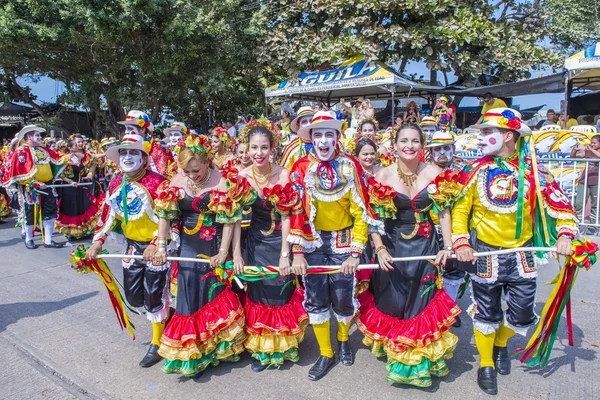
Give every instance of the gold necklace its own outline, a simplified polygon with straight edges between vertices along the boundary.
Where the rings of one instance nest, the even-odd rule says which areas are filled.
[[[222,155],[215,154],[214,156],[217,166],[221,167],[222,166],[224,162],[226,157],[227,157],[227,153],[226,153]]]
[[[408,174],[403,172],[400,166],[400,162],[398,160],[397,165],[397,170],[399,178],[404,182],[405,186],[411,187],[412,188],[417,179],[418,174],[419,170],[419,166],[417,167],[417,171],[414,173],[410,173]]]
[[[253,178],[259,188],[264,187],[266,183],[268,186],[268,182],[269,183],[272,171],[272,164],[270,164],[268,172],[266,174],[262,175],[256,173],[255,170],[254,166],[251,167],[252,173]],[[258,179],[260,178],[261,180]]]
[[[211,171],[209,168],[207,173],[206,173],[205,177],[200,180],[201,181],[197,182],[192,181],[188,176],[187,183],[188,187],[192,193],[194,197],[195,197],[199,190],[201,190],[206,184],[210,179]]]

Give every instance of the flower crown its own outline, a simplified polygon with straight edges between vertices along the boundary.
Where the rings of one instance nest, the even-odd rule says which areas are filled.
[[[231,137],[226,130],[220,127],[218,127],[213,130],[211,136],[217,136],[219,139],[223,144],[223,146],[228,150],[231,145]]]
[[[208,160],[212,159],[214,152],[211,147],[210,143],[207,137],[203,135],[196,135],[192,134],[187,136],[184,140],[180,140],[177,146],[180,152],[180,150],[185,148],[188,149],[194,153],[199,153],[205,155]]]
[[[144,114],[140,114],[137,118],[133,116],[128,115],[127,117],[126,115],[126,120],[128,120],[137,119],[136,124],[141,128],[149,128],[151,124],[151,121],[148,116]]]
[[[372,118],[364,118],[359,121],[358,125],[361,129],[362,132],[362,128],[363,124],[367,123],[371,123],[374,125],[375,129],[375,131],[378,131],[379,129],[378,122],[376,119]]]
[[[239,137],[240,143],[248,144],[248,135],[251,130],[255,128],[260,127],[267,129],[272,135],[274,142],[272,148],[278,148],[281,137],[280,129],[268,119],[263,117],[257,119],[249,121],[244,127],[240,129],[240,135]]]

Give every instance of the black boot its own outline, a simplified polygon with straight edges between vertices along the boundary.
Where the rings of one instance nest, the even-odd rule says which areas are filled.
[[[38,246],[34,244],[33,240],[28,240],[30,241],[25,241],[25,245],[27,249],[37,249],[38,247]]]
[[[320,379],[326,375],[328,371],[335,363],[335,358],[333,357],[330,358],[325,356],[320,356],[318,360],[315,363],[310,369],[308,375],[308,380],[316,381]]]
[[[495,369],[492,367],[480,367],[478,371],[477,377],[477,381],[478,385],[486,394],[495,395],[497,394],[497,377]]]
[[[263,366],[260,360],[255,360],[252,362],[251,369],[255,372],[260,372],[264,370],[268,367],[268,364],[264,365]]]
[[[151,344],[148,349],[148,350],[146,354],[139,364],[142,367],[147,368],[152,366],[156,364],[162,360],[162,358],[158,353],[159,346],[154,344]]]
[[[351,366],[353,363],[353,356],[352,349],[351,349],[349,341],[338,341],[339,351],[339,356],[341,364],[345,366]]]
[[[60,243],[56,243],[56,242],[52,240],[51,243],[52,244],[45,244],[44,242],[44,247],[47,248],[63,248],[64,246],[64,244]]]
[[[456,322],[455,323],[453,326],[457,328],[461,327],[462,326],[462,322],[461,321],[460,316],[456,316],[455,319]]]
[[[511,371],[511,363],[510,358],[508,354],[507,347],[500,347],[494,346],[493,353],[493,357],[497,373],[503,375],[509,375]]]

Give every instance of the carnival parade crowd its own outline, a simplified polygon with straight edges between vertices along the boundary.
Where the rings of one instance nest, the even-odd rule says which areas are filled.
[[[244,350],[253,354],[252,370],[258,372],[300,360],[299,344],[311,324],[321,353],[308,373],[309,380],[321,380],[338,360],[343,367],[354,365],[354,354],[349,341],[349,327],[355,323],[375,357],[387,357],[386,380],[424,388],[449,372],[447,364],[457,345],[469,346],[469,337],[458,338],[449,328],[461,322],[456,300],[462,288],[470,292],[473,303],[466,312],[471,317],[479,361],[476,382],[486,394],[498,393],[498,376],[511,373],[508,342],[514,334],[525,335],[538,321],[535,308],[537,264],[544,262],[543,255],[524,251],[475,258],[475,252],[536,246],[556,247],[558,255],[572,255],[572,241],[580,236],[576,213],[551,174],[525,156],[524,142],[531,132],[516,109],[486,107],[477,125],[483,157],[469,163],[454,157],[453,112],[443,96],[430,117],[421,115],[412,103],[397,124],[380,134],[369,103],[348,109],[349,123],[329,111],[304,106],[295,112],[286,109],[277,125],[264,117],[238,124],[239,131],[217,127],[202,135],[177,121],[164,131],[164,141],[154,135],[154,125],[146,113],[131,110],[121,125],[126,129],[121,139],[107,137],[96,143],[75,135],[65,142],[42,137],[43,128],[26,125],[1,155],[0,219],[16,210],[26,249],[35,250],[34,236],[39,230],[45,248],[63,247],[53,240],[54,229],[73,240],[94,236],[85,258],[92,260],[103,252],[105,241],[113,237],[127,246],[124,254],[144,257],[122,259],[124,296],[130,306],[144,311],[152,326],[152,341],[139,366],[150,367],[163,361],[163,371],[195,377],[221,362],[236,362]],[[275,267],[279,272],[271,279],[245,280],[241,289],[232,278],[244,275],[246,266]],[[394,261],[398,258],[435,254],[435,260]],[[204,259],[208,262],[169,261],[172,256]],[[375,270],[357,270],[359,264],[379,264]],[[336,345],[331,342],[331,329],[336,331]]]

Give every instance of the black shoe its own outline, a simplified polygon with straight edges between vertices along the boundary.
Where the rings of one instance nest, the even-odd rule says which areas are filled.
[[[330,368],[334,366],[335,362],[335,357],[330,358],[325,356],[320,356],[318,360],[315,363],[310,369],[308,375],[308,380],[316,381],[324,377],[327,373]]]
[[[461,320],[459,316],[456,316],[455,319],[456,322],[455,323],[453,326],[457,328],[461,327],[462,325],[462,324]]]
[[[52,240],[51,243],[52,244],[45,244],[44,242],[44,247],[47,248],[63,248],[64,246],[64,244],[60,243],[56,243],[56,242]]]
[[[260,372],[264,370],[268,367],[268,364],[263,366],[260,360],[255,360],[252,362],[251,369],[255,372]]]
[[[33,240],[30,240],[25,242],[25,245],[27,249],[37,249],[38,247],[38,246],[34,244]]]
[[[152,366],[156,364],[162,360],[163,359],[158,353],[159,346],[154,344],[151,344],[146,354],[139,364],[142,367],[147,368]]]
[[[509,375],[511,371],[511,362],[510,358],[508,354],[507,347],[500,347],[494,346],[493,353],[493,357],[497,373],[503,375]]]
[[[478,385],[486,394],[495,395],[497,394],[497,377],[495,369],[492,367],[482,367],[478,369],[477,377],[477,381]]]
[[[352,349],[351,349],[349,341],[338,341],[339,351],[339,356],[341,364],[345,366],[351,366],[353,363],[353,356]]]

